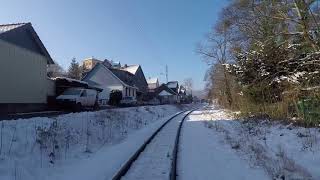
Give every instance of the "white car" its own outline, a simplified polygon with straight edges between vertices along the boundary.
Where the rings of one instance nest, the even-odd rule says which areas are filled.
[[[60,95],[56,98],[58,104],[64,107],[69,107],[77,110],[81,110],[84,107],[91,107],[96,109],[98,108],[98,104],[97,100],[98,96],[98,92],[97,91],[92,89],[76,88],[69,88],[66,90]]]
[[[125,105],[137,105],[137,101],[135,97],[131,97],[127,96],[129,97],[124,97],[120,102],[120,104]]]

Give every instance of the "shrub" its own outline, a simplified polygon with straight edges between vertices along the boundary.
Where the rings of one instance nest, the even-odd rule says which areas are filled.
[[[109,104],[112,105],[118,106],[119,105],[121,100],[123,96],[122,95],[122,91],[118,90],[112,90],[110,93]]]
[[[309,97],[301,100],[297,103],[298,107],[299,113],[302,114],[304,121],[305,119],[306,126],[316,126],[320,124],[320,98],[318,97]]]

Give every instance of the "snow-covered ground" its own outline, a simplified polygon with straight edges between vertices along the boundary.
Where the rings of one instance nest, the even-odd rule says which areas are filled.
[[[183,180],[209,180],[213,179],[230,180],[263,180],[267,179],[263,171],[258,169],[253,168],[248,165],[245,160],[241,159],[227,144],[221,143],[221,137],[216,133],[205,127],[204,122],[207,122],[207,118],[203,117],[203,111],[195,111],[186,119],[181,132],[181,137],[178,156],[178,179]],[[214,116],[217,114],[211,114]]]
[[[37,118],[1,121],[0,124],[0,180],[25,180],[74,179],[80,180],[97,179],[109,179],[143,142],[166,120],[175,113],[182,110],[180,106],[164,105],[162,106],[149,106],[107,110],[95,112],[90,112],[74,113],[63,115],[53,118]]]
[[[87,180],[91,179],[100,180],[111,179],[120,168],[157,128],[161,126],[169,117],[182,110],[181,107],[166,105],[116,109],[93,112],[72,113],[51,118],[37,118],[1,121],[0,126],[0,180],[68,180],[72,179],[81,180]],[[192,113],[185,122],[182,129],[178,157],[178,179],[188,180],[219,179],[229,180],[240,179],[249,180],[262,179],[274,179],[278,180],[285,179],[320,179],[320,133],[319,128],[305,128],[263,120],[238,120],[232,117],[232,112],[217,108],[212,105]],[[156,145],[150,152],[153,158],[148,159],[156,166],[161,154]],[[175,125],[169,127],[174,133]],[[141,170],[138,174],[145,173]],[[164,170],[164,174],[169,173]]]
[[[216,108],[213,106],[202,110],[194,112],[186,122],[183,127],[180,148],[179,161],[179,179],[224,179],[228,180],[239,179],[253,180],[258,179],[299,179],[303,180],[308,179],[320,179],[320,133],[319,128],[308,128],[296,127],[278,122],[272,122],[268,120],[237,120],[233,118],[231,112]]]

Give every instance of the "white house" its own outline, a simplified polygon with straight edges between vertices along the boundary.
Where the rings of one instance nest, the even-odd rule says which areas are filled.
[[[98,87],[104,90],[99,94],[99,101],[104,105],[108,103],[110,95],[111,90],[118,90],[122,91],[123,98],[124,97],[136,97],[138,88],[134,85],[133,75],[125,71],[120,70],[106,67],[103,63],[98,63],[92,70],[88,72],[84,78],[82,80],[89,83],[89,85],[97,87]]]
[[[1,86],[0,91],[0,114],[4,114],[16,112],[24,112],[37,111],[46,109],[48,96],[54,95],[54,82],[47,78],[47,64],[55,64],[30,23],[20,23],[18,24],[12,24],[0,25],[0,82]]]
[[[166,84],[163,84],[155,90],[154,95],[154,96],[158,98],[161,104],[170,104],[179,103],[180,101],[178,93],[177,93],[168,87],[167,86]]]

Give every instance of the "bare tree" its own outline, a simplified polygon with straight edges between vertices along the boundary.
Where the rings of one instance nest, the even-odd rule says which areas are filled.
[[[66,76],[66,73],[64,69],[56,62],[53,64],[48,66],[47,73],[49,78],[50,77],[54,78],[57,77],[62,77]]]
[[[232,104],[232,97],[230,84],[229,79],[230,81],[229,75],[225,67],[224,67],[228,62],[232,61],[232,57],[230,52],[228,51],[232,49],[232,44],[230,31],[228,31],[230,26],[227,21],[221,21],[212,31],[207,37],[207,39],[198,49],[198,53],[203,56],[207,63],[212,66],[211,70],[213,70],[210,75],[217,75],[220,79],[221,84],[216,84],[219,82],[211,83],[213,86],[217,85],[222,92],[223,96],[226,95],[229,108]],[[216,72],[220,72],[222,76],[215,74],[211,74]],[[212,78],[209,80],[213,80]]]
[[[183,84],[187,91],[189,91],[192,96],[193,84],[193,79],[191,78],[186,78],[188,79],[184,79]]]

